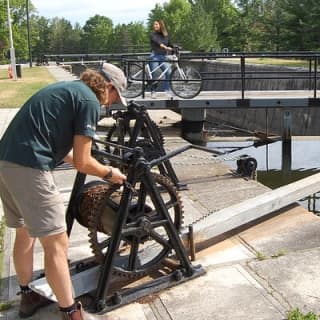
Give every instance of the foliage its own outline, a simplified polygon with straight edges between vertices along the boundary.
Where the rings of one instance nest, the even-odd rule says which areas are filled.
[[[111,19],[107,17],[99,15],[95,15],[86,22],[83,28],[83,48],[85,49],[85,53],[95,52],[96,53],[102,53],[108,51],[108,43],[109,39],[112,34],[112,30],[113,26]]]
[[[131,23],[127,25],[123,24],[121,25],[117,25],[114,29],[110,41],[109,50],[112,52],[138,52],[148,50],[150,46],[145,44],[149,43],[148,42],[148,35],[144,26],[141,22]]]
[[[291,310],[289,311],[288,316],[288,320],[319,320],[319,316],[318,316],[312,312],[308,312],[307,314],[300,313],[302,312],[297,308],[293,310]]]
[[[56,53],[72,53],[71,49],[69,42],[71,39],[70,35],[72,34],[72,27],[70,22],[65,19],[54,18],[51,22],[49,36],[50,34],[50,41],[49,50]]]
[[[13,301],[10,301],[6,302],[1,302],[0,305],[0,312],[3,312],[8,310],[12,308],[14,304],[14,302]]]
[[[38,15],[36,9],[30,0],[29,4],[31,52],[34,60],[41,60],[45,54],[90,53],[135,52],[151,50],[149,37],[154,19],[163,19],[168,28],[172,43],[182,46],[184,50],[199,51],[219,51],[226,47],[231,51],[314,51],[319,50],[320,42],[320,6],[317,0],[169,0],[162,5],[158,4],[150,11],[147,21],[143,22],[123,24],[114,26],[110,18],[97,14],[87,20],[82,28],[77,22],[73,27],[70,22],[63,18],[58,17],[49,19]],[[26,10],[26,0],[10,0],[13,36],[17,62],[23,62],[28,60],[28,54]],[[0,0],[0,63],[8,63],[9,37],[7,9],[7,4],[6,0]]]

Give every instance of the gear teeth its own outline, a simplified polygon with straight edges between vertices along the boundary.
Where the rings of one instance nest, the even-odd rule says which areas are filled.
[[[100,184],[90,187],[84,192],[81,204],[81,215],[86,217],[90,247],[97,263],[102,264],[104,261],[105,255],[103,250],[108,247],[108,238],[103,245],[99,242],[98,235],[102,209],[105,205],[106,199],[113,197],[121,197],[121,192],[115,187],[111,187],[102,182]],[[152,173],[154,181],[167,192],[170,198],[174,200],[175,205],[170,209],[174,210],[173,222],[178,232],[182,226],[183,218],[183,208],[180,195],[170,179],[157,173]],[[172,249],[165,250],[167,249],[161,248],[159,254],[152,258],[152,265],[149,261],[146,266],[142,265],[140,269],[130,270],[125,269],[121,266],[114,265],[113,274],[128,279],[132,279],[139,278],[148,274],[154,270],[159,269],[164,258],[172,254]],[[147,239],[140,239],[139,243],[143,244]],[[111,236],[110,234],[106,234],[106,236]],[[143,214],[148,217],[147,213]],[[138,214],[138,218],[142,217]],[[134,237],[134,235],[130,235],[130,237]],[[161,236],[165,241],[165,237]]]

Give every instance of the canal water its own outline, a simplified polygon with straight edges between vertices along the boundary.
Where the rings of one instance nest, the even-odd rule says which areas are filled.
[[[302,138],[292,140],[291,149],[291,156],[284,150],[282,141],[274,142],[264,146],[254,147],[252,141],[240,142],[235,141],[208,142],[207,147],[214,149],[219,149],[220,151],[229,152],[230,160],[225,162],[233,169],[237,169],[237,163],[233,158],[244,154],[257,159],[257,180],[261,183],[272,189],[285,185],[304,178],[313,174],[320,172],[320,138],[316,137],[302,137]],[[300,201],[299,201],[304,207],[320,216],[320,192]]]

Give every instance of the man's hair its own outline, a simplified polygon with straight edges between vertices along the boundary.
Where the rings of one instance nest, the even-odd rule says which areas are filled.
[[[106,88],[107,83],[105,79],[100,73],[96,71],[91,69],[86,69],[80,76],[80,80],[84,82],[88,87],[92,89],[92,90],[96,95],[100,103],[103,104],[105,103],[107,97],[108,91]]]

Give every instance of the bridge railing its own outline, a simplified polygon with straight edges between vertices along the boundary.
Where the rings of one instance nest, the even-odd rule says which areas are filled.
[[[203,70],[203,67],[199,66],[203,81],[208,82],[212,81],[216,82],[223,81],[236,81],[240,83],[241,99],[245,99],[245,92],[249,90],[249,83],[253,81],[266,80],[307,80],[308,84],[308,88],[303,90],[313,91],[313,97],[317,98],[317,89],[319,77],[318,64],[320,52],[256,52],[252,53],[240,52],[224,52],[220,53],[210,52],[206,53],[202,52],[195,52],[181,51],[179,57],[179,62],[184,63],[191,63],[198,64],[219,62],[220,63],[231,63],[238,67],[231,71],[213,71]],[[103,54],[66,54],[46,55],[46,59],[54,59],[58,63],[65,63],[73,65],[81,65],[87,67],[105,61],[111,62],[117,64],[121,67],[130,64],[139,62],[144,64],[148,62],[150,53],[148,52],[137,52],[135,53]],[[257,70],[252,71],[247,67],[252,65],[252,59],[280,59],[300,61],[304,62],[302,67],[289,67],[284,70]],[[281,65],[277,65],[279,68],[285,66],[285,62]],[[261,63],[260,66],[265,65]]]
[[[188,53],[181,56],[181,59],[206,61],[207,60],[221,60],[227,62],[232,60],[234,64],[238,59],[239,70],[230,72],[201,72],[202,76],[205,81],[227,81],[241,81],[241,97],[244,98],[247,87],[248,81],[257,80],[308,80],[308,90],[313,90],[313,95],[315,99],[317,95],[317,88],[319,76],[318,68],[318,64],[320,53],[316,52],[285,52],[269,53],[263,52],[251,53],[234,52],[230,53],[206,53]],[[287,66],[286,70],[257,70],[251,71],[246,68],[253,63],[249,60],[256,59],[267,59],[278,59],[293,60],[297,61],[300,60],[304,62],[304,66],[299,68]],[[286,65],[286,64],[284,61],[283,66],[279,64],[275,66],[282,67]],[[263,66],[262,62],[259,66]]]

